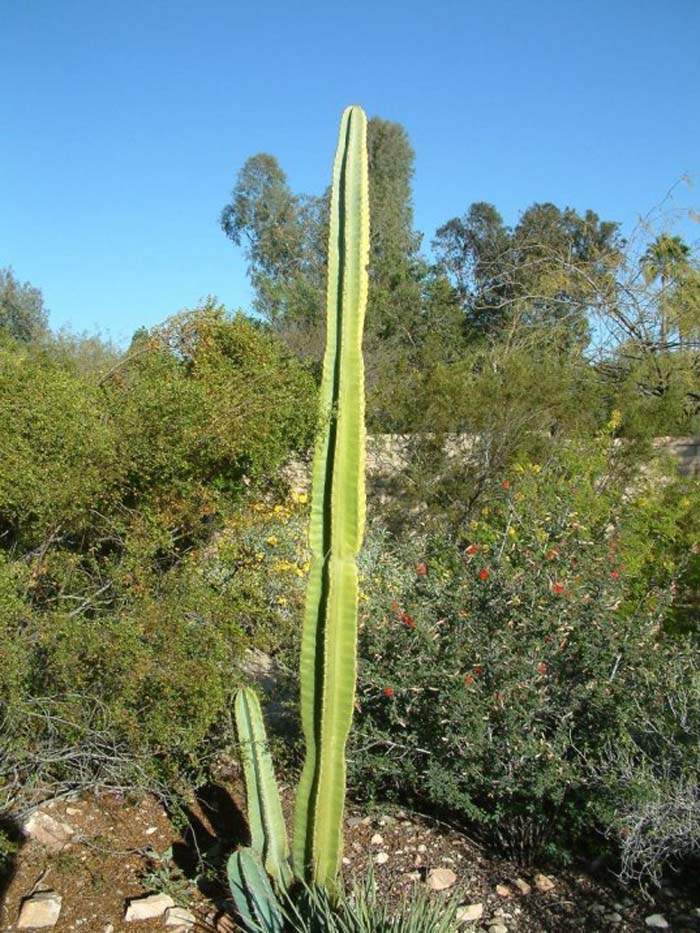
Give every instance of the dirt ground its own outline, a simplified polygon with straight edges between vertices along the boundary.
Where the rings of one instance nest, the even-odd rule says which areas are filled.
[[[196,932],[225,929],[221,919],[226,897],[221,868],[226,852],[247,836],[238,789],[212,785],[203,789],[187,811],[171,814],[155,799],[130,800],[113,795],[47,802],[41,811],[71,826],[75,834],[57,851],[51,852],[35,841],[26,841],[17,853],[11,876],[6,882],[0,917],[0,930],[15,931],[22,901],[34,892],[51,889],[62,896],[62,908],[55,932],[112,933],[166,930],[163,919],[125,923],[125,908],[130,899],[158,892],[170,894],[176,904],[194,912]],[[465,836],[426,817],[398,810],[366,813],[350,810],[347,819],[343,873],[347,881],[363,877],[371,863],[382,896],[396,901],[417,886],[427,890],[431,870],[449,868],[457,878],[446,891],[430,893],[435,898],[457,897],[459,904],[481,904],[484,912],[479,920],[461,927],[466,931],[506,930],[513,933],[650,930],[644,919],[656,913],[663,916],[673,931],[700,931],[700,892],[665,890],[648,900],[637,891],[622,889],[611,875],[601,880],[579,871],[553,871],[540,867],[524,867],[489,855]]]

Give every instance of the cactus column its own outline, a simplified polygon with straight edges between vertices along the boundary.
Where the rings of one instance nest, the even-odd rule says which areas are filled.
[[[365,511],[364,467],[365,451],[364,404],[364,371],[361,345],[368,286],[369,208],[365,113],[353,105],[343,113],[333,173],[328,266],[326,347],[321,388],[321,423],[316,444],[313,470],[310,531],[311,564],[302,637],[300,671],[302,721],[306,745],[306,757],[297,797],[294,855],[295,871],[301,876],[332,889],[338,872],[342,851],[342,823],[346,778],[345,747],[351,723],[355,695],[358,588],[356,557],[362,541]]]

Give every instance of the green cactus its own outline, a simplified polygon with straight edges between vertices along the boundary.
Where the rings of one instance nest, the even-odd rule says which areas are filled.
[[[297,796],[294,845],[294,867],[297,877],[333,892],[342,853],[342,822],[345,793],[345,747],[352,717],[356,676],[358,581],[356,558],[362,541],[365,512],[364,466],[365,446],[362,337],[368,287],[369,203],[365,113],[354,105],[343,113],[333,175],[328,266],[326,349],[321,387],[320,426],[314,459],[309,539],[311,563],[302,636],[300,669],[302,722],[306,744],[306,756]],[[229,883],[241,920],[249,930],[276,933],[281,922],[281,905],[265,874],[265,868],[283,896],[291,881],[283,816],[258,701],[252,690],[242,689],[236,697],[235,712],[248,798],[252,847],[233,854],[228,863]]]
[[[232,854],[227,863],[227,873],[230,890],[240,918],[250,933],[284,933],[285,925],[283,908],[273,890],[266,872],[256,852],[252,849],[244,848]]]
[[[247,794],[248,817],[251,833],[251,847],[259,856],[265,868],[279,889],[285,889],[291,880],[287,836],[281,804],[258,698],[252,689],[244,688],[237,692],[234,710]]]
[[[328,264],[326,347],[321,388],[321,428],[315,447],[309,540],[312,555],[302,636],[300,669],[302,722],[306,745],[306,756],[297,796],[294,854],[295,872],[301,877],[332,889],[338,872],[342,851],[342,821],[345,793],[345,746],[352,719],[356,676],[358,580],[356,559],[362,540],[365,511],[364,469],[365,447],[364,406],[364,371],[361,345],[368,286],[367,266],[369,253],[369,204],[365,114],[360,107],[350,106],[343,114],[333,173]]]

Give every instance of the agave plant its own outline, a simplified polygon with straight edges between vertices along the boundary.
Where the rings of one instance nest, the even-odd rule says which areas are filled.
[[[301,709],[306,755],[297,795],[293,852],[291,860],[282,810],[257,697],[246,687],[236,697],[235,713],[248,799],[251,846],[232,854],[228,864],[229,883],[240,918],[249,930],[277,933],[285,928],[285,904],[291,879],[334,894],[342,852],[342,822],[345,794],[345,748],[353,711],[356,675],[358,582],[357,555],[361,545],[365,513],[364,463],[365,459],[363,329],[368,287],[369,211],[366,116],[360,107],[350,106],[343,114],[333,172],[328,263],[326,346],[320,396],[320,425],[314,456],[309,535],[311,561],[302,634],[300,668]]]

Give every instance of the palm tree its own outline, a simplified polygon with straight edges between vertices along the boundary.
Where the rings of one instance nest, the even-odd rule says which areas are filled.
[[[668,324],[664,294],[671,283],[677,282],[681,274],[687,269],[690,252],[689,246],[678,236],[673,236],[664,233],[657,236],[654,241],[650,243],[644,255],[640,261],[640,266],[646,282],[650,284],[659,278],[661,283],[660,310],[660,346],[662,350],[666,347]]]

